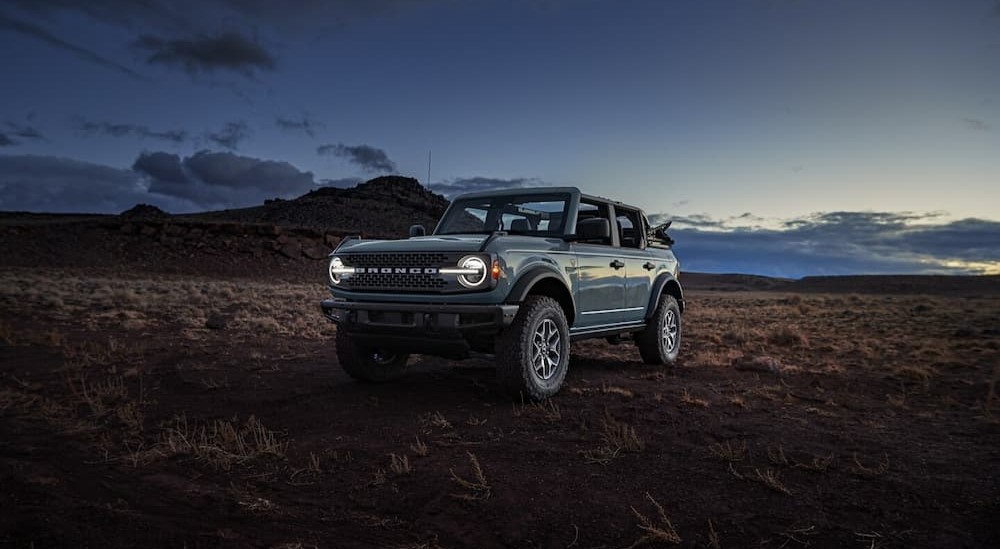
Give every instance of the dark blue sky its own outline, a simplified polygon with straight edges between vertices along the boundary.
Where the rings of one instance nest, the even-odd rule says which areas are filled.
[[[263,1],[7,0],[0,8],[0,71],[4,74],[0,107],[0,210],[121,211],[139,200],[176,211],[251,205],[271,196],[296,196],[319,184],[345,185],[386,172],[426,179],[428,151],[433,151],[431,188],[451,194],[470,187],[571,184],[672,217],[699,248],[688,255],[711,270],[743,270],[796,275],[840,269],[842,257],[822,258],[827,245],[796,246],[794,266],[778,269],[710,255],[710,244],[722,236],[767,235],[801,244],[803,224],[867,223],[881,236],[958,230],[964,245],[924,251],[918,246],[884,263],[895,247],[864,248],[846,272],[1000,272],[1000,247],[993,238],[1000,211],[1000,5],[994,1],[575,1]],[[856,217],[829,217],[828,212],[863,212]]]

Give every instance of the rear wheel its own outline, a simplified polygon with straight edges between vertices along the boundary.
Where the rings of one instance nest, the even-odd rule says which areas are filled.
[[[558,392],[567,373],[570,349],[568,324],[564,312],[556,300],[543,296],[529,296],[521,306],[512,324],[496,339],[497,378],[500,385],[510,396],[534,400],[540,400],[550,397]]]
[[[336,339],[336,350],[338,359],[345,372],[355,379],[367,382],[382,383],[392,381],[402,376],[406,368],[409,354],[395,353],[373,347],[361,345],[349,333],[338,329]]]
[[[681,315],[677,301],[672,295],[664,294],[659,301],[657,308],[645,329],[637,335],[636,341],[641,357],[646,364],[654,364],[658,365],[673,364],[676,360],[679,353],[681,338]]]

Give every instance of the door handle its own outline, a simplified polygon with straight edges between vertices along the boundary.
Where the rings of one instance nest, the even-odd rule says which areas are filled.
[[[625,265],[625,263],[621,261],[616,259],[611,262],[609,266],[610,266],[617,270],[623,268]]]
[[[646,262],[643,266],[644,269],[648,270],[652,270],[656,268],[656,265],[651,262]]]

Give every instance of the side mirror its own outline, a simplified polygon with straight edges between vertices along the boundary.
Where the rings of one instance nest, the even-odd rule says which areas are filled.
[[[419,224],[415,224],[410,226],[409,231],[409,237],[411,238],[416,237],[425,236],[426,232],[424,226]]]
[[[577,240],[586,241],[595,241],[610,240],[611,233],[609,220],[605,218],[593,218],[584,220],[578,223],[576,227],[576,234]]]

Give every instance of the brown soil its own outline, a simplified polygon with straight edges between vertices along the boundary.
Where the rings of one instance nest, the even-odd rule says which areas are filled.
[[[308,258],[274,259],[265,274],[229,276],[222,267],[178,274],[156,253],[144,270],[131,263],[73,268],[40,254],[32,263],[5,246],[25,240],[6,237],[0,282],[0,545],[16,547],[628,547],[638,542],[689,547],[996,547],[1000,536],[1000,416],[995,387],[1000,370],[1000,293],[954,296],[756,292],[690,291],[681,359],[673,369],[643,366],[632,344],[576,343],[565,389],[546,405],[513,403],[497,393],[489,358],[459,362],[417,357],[406,379],[378,387],[353,382],[339,369],[332,346],[333,330],[316,308],[325,291]]]

